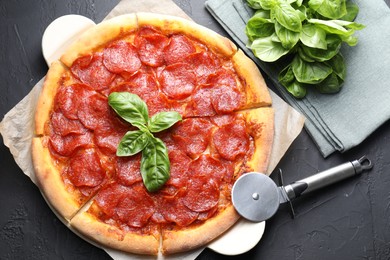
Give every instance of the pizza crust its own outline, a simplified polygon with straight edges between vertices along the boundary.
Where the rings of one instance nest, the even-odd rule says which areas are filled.
[[[121,15],[103,22],[88,30],[81,35],[67,50],[59,59],[69,68],[77,58],[91,53],[110,42],[129,33],[136,31],[139,27],[146,26],[152,26],[167,34],[178,33],[182,33],[201,41],[216,52],[226,57],[230,57],[237,52],[237,48],[235,44],[225,37],[223,37],[211,30],[184,18],[174,16],[150,13],[141,13]]]
[[[60,60],[68,67],[70,67],[76,59],[82,56],[87,55],[91,53],[100,47],[121,36],[127,33],[137,30],[137,19],[135,14],[126,14],[110,19],[95,26],[85,32],[72,44],[70,46],[65,53],[61,56]]]
[[[208,48],[212,49],[216,53],[222,55],[226,57],[230,57],[237,52],[237,46],[231,41],[225,37],[222,36],[213,31],[194,22],[180,17],[150,13],[143,13],[141,12],[136,14],[139,27],[146,26],[152,26],[160,30],[168,35],[171,34],[181,33],[185,35],[195,39],[205,44]]]
[[[44,81],[43,88],[41,91],[38,101],[36,109],[35,118],[35,135],[40,136],[44,135],[46,122],[50,119],[50,113],[53,106],[55,96],[58,89],[60,85],[60,80],[67,69],[59,62],[55,60],[52,64],[48,72]]]
[[[50,154],[47,144],[47,137],[35,137],[32,141],[32,159],[36,176],[38,181],[38,185],[45,198],[54,209],[61,216],[68,222],[80,208],[82,206],[78,199],[77,193],[70,193],[67,189],[62,179],[58,165],[55,165],[54,161]]]
[[[85,235],[88,239],[96,242],[101,245],[127,252],[139,254],[156,255],[158,254],[160,245],[160,238],[158,234],[144,235],[124,231],[114,225],[107,224],[101,221],[87,211],[88,206],[73,217],[70,222],[70,226],[83,235]]]
[[[212,218],[206,221],[200,225],[193,227],[184,228],[183,230],[162,230],[162,253],[165,255],[188,251],[189,250],[203,246],[208,243],[215,239],[228,230],[240,217],[232,205],[228,205],[223,211]]]
[[[244,53],[242,50],[238,50],[236,54],[232,58],[235,70],[240,75],[241,79],[245,84],[244,88],[246,95],[246,103],[245,108],[260,107],[264,107],[272,105],[272,100],[267,86],[264,79],[255,63],[248,57]]]
[[[249,169],[256,172],[266,173],[268,166],[270,158],[274,136],[274,111],[272,107],[266,108],[260,108],[245,110],[241,112],[245,117],[247,123],[249,127],[248,130],[250,135],[254,138],[254,142],[255,148],[252,158],[245,163],[245,168]]]

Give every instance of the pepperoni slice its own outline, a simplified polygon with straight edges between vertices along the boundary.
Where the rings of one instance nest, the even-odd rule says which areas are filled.
[[[176,223],[179,226],[184,227],[189,225],[197,219],[199,213],[191,210],[183,204],[183,197],[184,191],[180,190],[175,196],[165,197],[162,203],[163,207],[161,209],[161,214],[167,221]]]
[[[198,78],[198,82],[204,84],[202,83],[206,83],[208,76],[214,74],[219,66],[218,59],[208,52],[204,51],[200,51],[202,52],[195,53],[188,56],[185,60],[185,62],[191,65],[194,71]]]
[[[217,129],[214,133],[212,138],[212,142],[215,148],[221,157],[228,160],[233,161],[238,157],[245,155],[249,149],[250,142],[248,133],[246,131],[245,122],[242,120],[238,121],[235,121],[235,123],[227,124]]]
[[[66,170],[66,174],[68,178],[72,184],[78,187],[83,186],[91,187],[95,187],[101,184],[105,177],[105,173],[100,164],[100,159],[96,152],[94,148],[88,148],[90,149],[81,150],[75,154],[75,156],[71,157],[68,168]]]
[[[135,37],[134,42],[140,59],[143,63],[152,67],[156,67],[164,65],[164,50],[166,46],[167,46],[169,42],[169,38],[165,36],[150,28],[141,28]]]
[[[186,195],[183,199],[183,204],[187,207],[193,211],[198,212],[203,212],[211,209],[217,206],[219,199],[220,195],[219,188],[217,184],[213,179],[206,176],[197,176],[196,178],[192,178],[189,182],[188,187],[188,191]]]
[[[170,106],[169,103],[162,93],[161,94],[158,88],[157,82],[153,75],[148,74],[140,72],[137,72],[135,75],[126,80],[126,82],[119,85],[111,89],[111,92],[118,92],[125,91],[136,94],[145,101],[148,107],[150,117],[156,113],[163,111],[170,110]]]
[[[210,87],[209,85],[204,85],[195,92],[192,96],[192,98],[189,106],[186,112],[192,114],[192,116],[212,116],[216,115],[216,112],[213,107],[212,103],[212,99],[213,91]]]
[[[49,142],[49,146],[52,151],[61,156],[71,156],[77,149],[90,146],[93,142],[93,138],[91,132],[90,133],[89,131],[84,134],[80,135],[76,134],[69,134],[65,136],[61,136],[57,134],[54,133],[50,135]]]
[[[135,185],[128,189],[125,195],[121,197],[120,201],[116,206],[116,214],[120,221],[132,227],[138,227],[136,228],[144,227],[147,223],[150,217],[154,214],[155,210],[155,206],[154,202],[150,196],[147,192],[143,184],[139,185]]]
[[[198,217],[198,220],[204,221],[210,218],[216,213],[218,209],[218,205],[215,206],[211,208],[211,209],[200,213]]]
[[[122,125],[123,124],[118,124],[115,126],[107,126],[97,127],[94,131],[94,139],[96,144],[104,153],[109,155],[111,154],[115,154],[120,141],[126,133],[126,132],[130,130],[130,127]]]
[[[176,99],[183,99],[191,95],[196,85],[196,76],[191,70],[190,66],[185,63],[177,63],[172,65],[167,66],[161,73],[159,80],[161,84],[162,90],[169,98]]]
[[[111,73],[103,64],[103,58],[101,53],[95,53],[95,55],[89,55],[81,57],[74,61],[71,67],[72,74],[82,82],[90,86],[94,89],[98,90],[102,90],[108,88],[110,84],[113,80],[116,74]]]
[[[202,154],[196,160],[192,161],[189,167],[189,171],[191,175],[192,176],[196,178],[199,176],[204,176],[208,178],[214,179],[214,180],[218,185],[227,173],[227,169],[223,163],[219,160],[215,159],[211,156],[210,155]]]
[[[213,107],[219,114],[232,112],[240,108],[242,103],[242,96],[240,92],[236,89],[232,88],[227,88],[224,86],[218,86],[217,88],[213,89],[213,94],[211,98],[211,102],[213,106]]]
[[[178,187],[184,187],[186,184],[188,178],[187,174],[188,172],[188,168],[191,161],[191,159],[183,152],[179,150],[173,150],[169,152],[170,168],[170,177],[167,182],[166,184],[172,185]]]
[[[164,58],[165,62],[169,65],[170,64],[176,63],[183,60],[184,59],[189,55],[196,52],[196,49],[192,41],[187,37],[183,35],[174,35],[170,37],[169,45],[165,48],[164,53]]]
[[[210,84],[213,89],[213,94],[211,98],[211,102],[214,108],[218,113],[218,114],[223,113],[228,113],[238,109],[243,102],[243,97],[238,88],[237,82],[231,73],[226,70],[220,70],[215,74],[209,76],[207,80],[207,84]]]
[[[210,118],[211,122],[212,122],[218,126],[220,127],[221,126],[234,122],[235,118],[235,116],[231,114],[227,114],[223,115],[218,115]]]
[[[137,50],[128,42],[124,41],[118,41],[111,44],[103,50],[103,63],[108,70],[114,73],[119,73],[124,72],[133,73],[137,71],[142,65],[140,60],[138,56]]]
[[[127,188],[121,185],[116,184],[118,183],[113,183],[101,189],[96,196],[94,200],[94,201],[104,213],[110,217],[113,217],[115,213],[115,209],[117,204],[118,204],[120,199],[126,194]]]
[[[184,152],[192,158],[196,157],[200,154],[205,151],[209,143],[211,134],[212,124],[208,120],[200,118],[188,118],[177,124],[176,124],[172,130],[172,138]]]
[[[91,96],[86,101],[80,104],[78,114],[79,119],[84,126],[89,129],[93,130],[99,127],[112,125],[112,120],[116,119],[114,113],[109,106],[108,102],[107,97],[103,96],[99,94],[95,94]]]
[[[127,157],[118,157],[116,161],[116,173],[117,181],[122,184],[125,185],[129,186],[137,182],[138,182],[142,181],[142,175],[141,177],[140,167],[141,155],[140,153],[138,154],[133,156]]]
[[[84,84],[75,84],[68,86],[61,86],[58,90],[54,102],[55,106],[53,110],[62,112],[67,118],[72,119],[78,119],[78,112],[79,104],[85,102],[91,95],[96,94],[94,90],[88,86]]]
[[[53,131],[57,134],[63,136],[65,136],[69,134],[84,134],[87,130],[81,123],[79,120],[75,120],[69,119],[59,112],[53,112],[51,116],[51,120],[50,120]]]
[[[221,85],[229,87],[229,86],[233,88],[237,88],[237,83],[233,75],[228,70],[224,69],[220,69],[215,73],[209,76],[207,80],[207,84],[212,84],[210,85],[216,86]]]
[[[153,75],[141,72],[137,72],[132,76],[128,78],[127,78],[125,82],[121,84],[119,84],[111,89],[110,92],[118,92],[125,91],[130,92],[136,94],[142,98],[142,99],[154,97],[159,93],[157,82],[154,76]]]

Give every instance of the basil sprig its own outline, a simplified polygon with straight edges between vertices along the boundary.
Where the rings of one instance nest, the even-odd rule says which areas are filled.
[[[249,39],[248,46],[259,59],[266,62],[278,62],[276,67],[285,68],[280,71],[278,80],[295,98],[303,98],[306,94],[307,88],[313,86],[322,93],[334,93],[339,91],[344,81],[346,68],[343,58],[339,52],[342,42],[354,47],[357,43],[357,38],[353,35],[355,31],[363,29],[365,25],[353,22],[359,11],[358,6],[350,0],[247,0],[248,5],[257,12],[248,20],[245,31]]]
[[[162,112],[158,113],[149,118],[148,109],[146,104],[138,95],[127,92],[112,92],[108,98],[108,103],[114,110],[120,116],[126,121],[138,128],[138,130],[128,131],[121,140],[118,146],[116,156],[132,156],[142,151],[141,168],[141,173],[144,184],[148,191],[153,192],[160,189],[170,177],[170,163],[166,146],[161,139],[154,137],[153,133],[160,132],[167,129],[182,119],[181,115],[176,111]]]

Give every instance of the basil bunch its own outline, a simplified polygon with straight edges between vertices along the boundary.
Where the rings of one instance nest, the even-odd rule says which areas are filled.
[[[112,92],[108,98],[108,103],[116,112],[120,116],[126,121],[139,129],[134,131],[129,131],[124,135],[119,144],[116,152],[117,156],[132,156],[142,151],[141,168],[141,173],[144,184],[148,191],[153,192],[161,188],[169,178],[170,174],[170,162],[168,156],[168,152],[166,147],[162,140],[153,136],[153,134],[164,130],[170,127],[182,119],[181,115],[176,111],[158,113],[149,118],[148,109],[146,104],[138,95],[127,92]]]
[[[278,60],[288,64],[279,73],[278,81],[296,98],[303,98],[306,94],[307,86],[313,85],[322,93],[335,93],[339,91],[345,79],[346,69],[343,57],[339,52],[342,42],[346,43],[351,46],[356,46],[358,39],[353,35],[356,30],[364,29],[364,25],[353,22],[359,11],[358,6],[348,0],[247,0],[248,5],[257,12],[250,18],[246,26],[246,34],[249,40],[248,46],[259,59],[266,62],[274,62]]]

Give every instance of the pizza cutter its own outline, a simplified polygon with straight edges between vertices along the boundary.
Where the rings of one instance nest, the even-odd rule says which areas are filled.
[[[294,212],[291,201],[300,196],[350,177],[361,174],[364,171],[370,170],[373,166],[370,160],[363,156],[362,158],[336,166],[285,186],[283,184],[283,179],[280,171],[280,176],[281,186],[278,187],[271,178],[264,174],[253,172],[242,175],[234,184],[232,190],[232,201],[235,208],[240,215],[246,219],[255,222],[262,222],[272,217],[276,212],[281,204],[288,203],[290,204],[292,214],[294,217]]]

